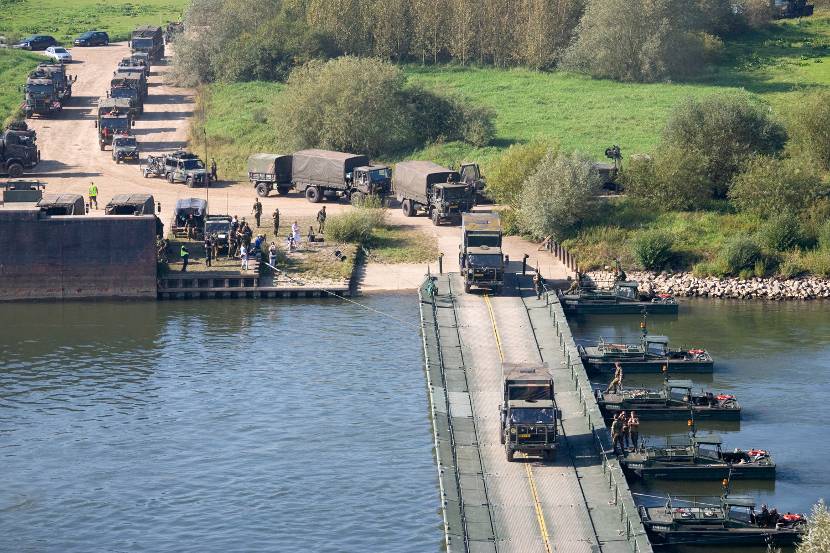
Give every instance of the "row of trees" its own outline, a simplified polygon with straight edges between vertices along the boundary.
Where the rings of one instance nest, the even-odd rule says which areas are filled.
[[[343,55],[374,57],[396,62],[487,64],[503,67],[520,65],[542,70],[561,64],[597,76],[646,81],[687,74],[698,68],[707,37],[727,35],[769,19],[758,15],[769,9],[769,0],[738,0],[711,0],[192,0],[184,18],[188,32],[177,44],[178,77],[185,83],[286,78],[292,67],[314,59],[325,59]]]

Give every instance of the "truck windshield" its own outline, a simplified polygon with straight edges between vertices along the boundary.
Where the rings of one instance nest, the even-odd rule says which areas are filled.
[[[132,40],[132,44],[133,48],[152,48],[153,44],[153,40],[149,38],[137,38]]]
[[[111,97],[116,98],[134,98],[137,96],[137,92],[135,90],[128,88],[121,87],[112,89],[111,93]]]
[[[27,87],[27,91],[31,93],[40,94],[47,94],[51,93],[54,89],[53,85],[47,84],[28,84]]]
[[[106,128],[115,129],[125,129],[129,128],[128,120],[125,118],[106,118],[101,122],[102,127]]]
[[[443,198],[446,200],[456,200],[463,199],[466,195],[466,188],[454,187],[449,188],[443,188]]]
[[[391,172],[389,168],[379,169],[373,170],[369,172],[369,178],[371,182],[378,182],[386,180],[391,178]]]
[[[544,400],[552,400],[553,398],[550,392],[550,387],[547,385],[510,385],[508,389],[508,399],[511,400],[535,401]]]
[[[520,408],[516,409],[510,409],[511,422],[521,424],[555,424],[555,419],[554,410],[550,408]]]
[[[485,234],[467,234],[467,247],[473,248],[483,246],[496,247],[500,247],[500,235],[497,233],[489,233]]]
[[[184,170],[193,170],[204,169],[204,165],[201,160],[195,159],[187,159],[189,160],[184,160],[183,165]]]
[[[477,254],[469,256],[469,261],[468,265],[472,267],[499,268],[502,266],[502,256],[499,254]]]
[[[212,222],[208,221],[205,225],[205,230],[208,234],[217,233],[225,233],[229,232],[230,228],[230,223],[223,221],[216,221]]]
[[[115,140],[115,145],[123,147],[132,147],[137,146],[137,141],[133,138],[120,138]]]

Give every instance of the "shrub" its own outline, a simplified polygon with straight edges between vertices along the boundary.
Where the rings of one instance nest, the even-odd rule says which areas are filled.
[[[802,260],[802,251],[797,249],[784,253],[782,258],[779,263],[777,272],[778,276],[788,279],[802,275],[807,271]]]
[[[568,155],[548,153],[538,166],[536,172],[529,177],[523,187],[520,203],[519,219],[523,230],[538,238],[549,236],[560,239],[576,228],[586,219],[597,204],[597,197],[600,187],[600,178],[590,159],[574,154]]]
[[[830,220],[828,220],[823,223],[819,229],[817,239],[818,245],[820,249],[830,251]]]
[[[786,211],[797,212],[812,204],[824,188],[820,176],[809,167],[794,159],[783,160],[764,156],[753,159],[748,163],[744,172],[736,176],[729,192],[730,200],[738,209],[755,213],[762,216],[772,216]]]
[[[802,539],[797,548],[797,553],[826,553],[830,548],[830,513],[822,499],[813,508],[811,514],[808,518],[807,529],[806,535]]]
[[[820,91],[808,94],[797,102],[791,111],[789,128],[793,147],[801,151],[814,160],[825,170],[830,170],[830,91]]]
[[[538,165],[548,152],[556,152],[557,148],[542,140],[535,140],[525,144],[513,144],[490,165],[487,172],[486,193],[496,202],[518,208],[523,183],[535,172]]]
[[[786,142],[787,136],[784,127],[770,117],[768,108],[746,93],[716,93],[701,99],[688,98],[673,109],[660,140],[663,145],[685,148],[699,153],[715,195],[721,197],[725,196],[733,176],[739,172],[746,160],[756,155],[771,155],[781,151]]]
[[[784,251],[792,249],[804,242],[804,235],[800,224],[794,214],[785,212],[767,220],[761,227],[758,234],[761,245],[771,251]]]
[[[478,148],[486,146],[492,141],[495,135],[495,124],[494,126],[495,112],[491,108],[478,106],[471,106],[464,104],[458,104],[459,134],[459,139]]]
[[[495,113],[491,108],[469,105],[460,98],[442,95],[425,89],[418,85],[411,85],[405,91],[406,102],[411,115],[414,134],[420,142],[447,141],[463,141],[477,147],[483,147],[491,142],[495,134]]]
[[[386,211],[378,206],[377,200],[367,199],[365,203],[356,202],[356,209],[348,211],[342,214],[332,216],[327,219],[326,226],[326,233],[331,240],[342,243],[350,243],[367,244],[372,241],[374,229],[383,228],[386,224]]]
[[[745,271],[750,269],[754,270],[755,263],[763,258],[761,248],[755,240],[749,237],[743,236],[737,236],[726,243],[720,255],[720,258],[728,272],[732,274],[740,274],[741,271]]]
[[[830,250],[821,248],[805,252],[802,259],[805,269],[810,273],[817,276],[830,277]]]
[[[660,270],[670,263],[674,255],[673,249],[673,238],[666,233],[661,231],[654,230],[641,233],[635,237],[632,243],[633,252],[637,260],[645,269],[654,270]]]
[[[682,147],[672,145],[663,147],[652,157],[639,157],[631,160],[623,175],[623,183],[628,193],[640,203],[646,206],[665,211],[697,209],[704,205],[711,196],[711,188],[706,171],[706,163],[705,156],[697,151]]]

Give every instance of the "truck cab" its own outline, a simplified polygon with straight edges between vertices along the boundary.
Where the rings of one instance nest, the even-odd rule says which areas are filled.
[[[228,215],[207,215],[205,219],[204,228],[204,232],[206,236],[211,236],[220,251],[227,251],[229,244],[229,240],[232,218]]]
[[[473,288],[487,290],[495,294],[500,292],[504,284],[504,275],[505,269],[503,252],[501,248],[502,240],[502,234],[499,215],[492,212],[476,212],[464,214],[462,220],[463,242],[460,247],[459,265],[465,284],[465,292],[469,292]]]
[[[34,115],[50,115],[61,111],[62,107],[57,95],[55,82],[52,79],[40,76],[28,78],[24,89],[25,93],[25,99],[23,108],[26,118],[30,118]]]
[[[479,166],[477,163],[469,162],[462,162],[459,167],[458,171],[461,176],[461,182],[462,182],[473,188],[474,193],[476,200],[485,200],[484,191],[486,180],[482,174]]]
[[[24,170],[33,168],[40,162],[40,153],[36,145],[36,139],[34,131],[24,130],[15,130],[11,128],[0,134],[0,174],[6,173],[11,178],[18,178],[23,174]]]
[[[98,134],[100,150],[103,151],[106,145],[111,145],[115,136],[120,135],[128,135],[132,126],[134,126],[134,122],[130,114],[117,111],[100,114],[96,120],[95,125],[98,130]]]
[[[139,152],[138,143],[135,136],[127,134],[120,134],[115,136],[114,137],[112,143],[112,158],[118,163],[125,161],[139,161]]]
[[[554,459],[558,442],[558,421],[561,417],[555,401],[553,380],[546,364],[537,366],[514,364],[504,364],[502,368],[503,380],[503,398],[500,408],[500,422],[501,442],[505,447],[506,459],[512,463],[516,451],[533,455],[541,455],[546,462]]]
[[[203,186],[207,185],[208,177],[204,163],[195,154],[183,152],[177,152],[173,154],[165,156],[164,161],[164,166],[165,176],[169,183],[180,182],[185,183],[188,187]]]
[[[351,189],[349,195],[350,198],[360,197],[362,195],[370,195],[381,196],[387,194],[391,189],[391,170],[386,166],[371,165],[356,167],[351,174],[351,180],[347,174],[347,181],[350,180],[351,184]]]

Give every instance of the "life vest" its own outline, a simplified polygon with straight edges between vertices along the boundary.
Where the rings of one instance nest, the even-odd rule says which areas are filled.
[[[747,454],[751,457],[749,458],[757,459],[769,456],[768,451],[764,450],[752,449],[747,452]]]
[[[692,355],[701,355],[705,353],[705,350],[701,349],[693,349],[688,351],[688,353]]]
[[[786,514],[781,517],[783,521],[788,522],[799,522],[804,521],[804,517],[798,514]]]
[[[723,394],[719,394],[716,398],[719,401],[723,401],[732,400],[736,399],[734,395]]]

